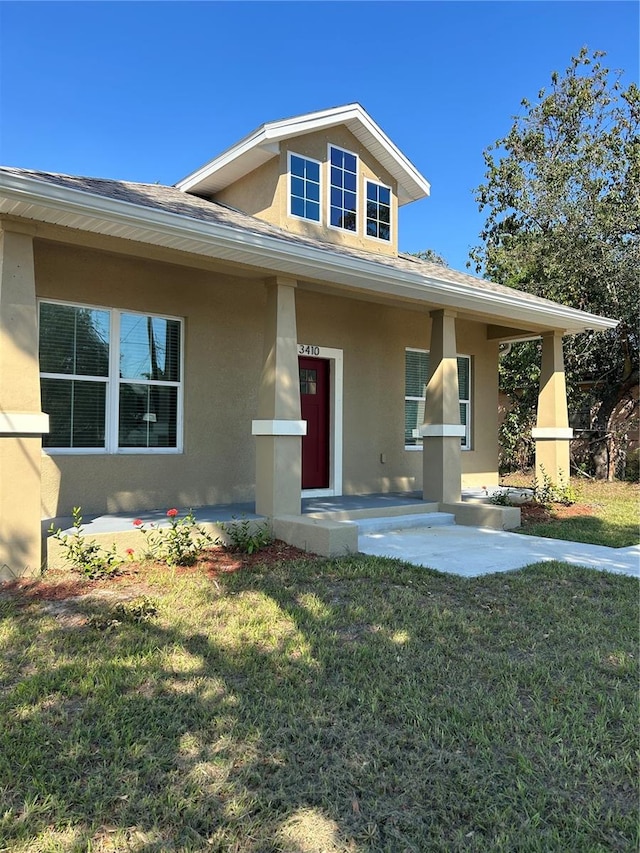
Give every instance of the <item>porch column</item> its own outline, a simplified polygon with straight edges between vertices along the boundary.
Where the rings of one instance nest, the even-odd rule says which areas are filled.
[[[432,322],[430,352],[430,371],[426,389],[424,423],[418,432],[423,439],[423,498],[445,503],[454,503],[461,500],[461,438],[465,432],[464,426],[460,424],[460,416],[455,321],[456,313],[445,309],[431,312]]]
[[[260,382],[257,419],[253,421],[252,432],[256,439],[256,512],[269,517],[301,514],[301,436],[306,434],[306,422],[301,419],[295,296],[296,280],[278,277],[266,282],[267,295],[264,346],[264,362]]]
[[[21,575],[38,573],[42,564],[41,541],[41,456],[42,434],[48,432],[48,416],[41,412],[33,238],[27,226],[23,229],[17,224],[0,223],[0,370],[0,581]]]
[[[535,465],[537,478],[542,479],[542,469],[556,483],[561,477],[568,478],[570,470],[569,443],[574,431],[568,426],[568,416],[562,340],[562,332],[555,331],[542,335],[542,356],[536,427],[531,431],[535,442]]]

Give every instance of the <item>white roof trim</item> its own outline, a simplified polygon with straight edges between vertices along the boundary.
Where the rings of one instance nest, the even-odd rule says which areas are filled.
[[[616,327],[618,321],[583,312],[560,304],[524,300],[519,292],[498,292],[464,283],[447,281],[423,273],[406,271],[375,261],[331,251],[329,247],[312,247],[230,225],[199,220],[180,214],[150,208],[130,202],[106,197],[20,175],[0,173],[0,213],[164,247],[225,261],[239,263],[299,279],[356,287],[363,291],[409,299],[417,302],[490,315],[497,318],[567,331],[573,333],[588,329],[603,330]]]
[[[359,104],[355,103],[265,124],[209,162],[176,183],[178,189],[198,195],[211,196],[261,165],[279,153],[281,141],[303,135],[329,127],[345,124],[398,183],[398,201],[400,205],[423,198],[431,193],[429,183],[395,145]]]

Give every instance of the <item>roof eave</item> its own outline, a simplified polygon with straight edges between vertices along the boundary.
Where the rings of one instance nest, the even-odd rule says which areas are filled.
[[[0,174],[0,213],[50,223],[188,252],[225,261],[233,260],[278,273],[354,287],[372,292],[479,313],[573,333],[589,329],[603,330],[615,327],[619,322],[553,303],[525,304],[518,292],[501,293],[391,267],[376,261],[333,252],[330,248],[311,247],[274,236],[252,232],[232,225],[205,221],[178,214],[53,184],[27,176]]]

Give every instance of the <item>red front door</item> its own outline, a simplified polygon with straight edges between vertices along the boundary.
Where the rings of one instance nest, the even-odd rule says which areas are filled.
[[[307,433],[302,439],[302,489],[329,488],[330,409],[329,400],[330,377],[329,360],[315,358],[299,357],[301,416],[307,423]]]

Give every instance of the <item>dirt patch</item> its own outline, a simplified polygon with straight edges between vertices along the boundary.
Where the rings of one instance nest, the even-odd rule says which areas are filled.
[[[145,576],[152,566],[141,564],[129,563],[116,575],[104,580],[89,580],[65,570],[52,570],[40,578],[22,578],[0,585],[0,595],[10,595],[28,601],[41,601],[54,602],[83,597],[106,598],[125,600],[136,595],[149,594],[152,590],[145,582]],[[193,567],[173,567],[166,570],[180,574],[204,573],[212,579],[220,575],[260,565],[272,565],[284,561],[314,556],[276,539],[269,545],[250,555],[232,551],[222,547],[208,549]]]
[[[594,510],[592,506],[583,504],[576,504],[568,506],[557,504],[550,507],[532,503],[520,505],[522,525],[543,523],[575,517],[594,515]]]

